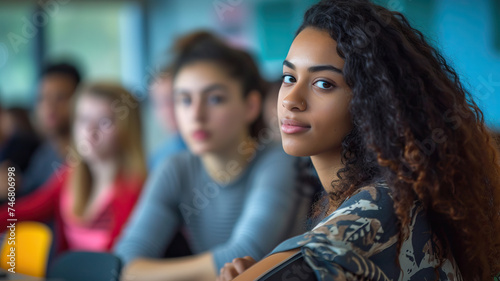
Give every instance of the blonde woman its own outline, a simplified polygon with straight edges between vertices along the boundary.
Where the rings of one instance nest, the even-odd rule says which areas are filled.
[[[27,220],[43,221],[55,218],[58,241],[58,250],[108,251],[113,245],[135,204],[146,176],[146,168],[142,146],[139,105],[132,95],[120,86],[106,83],[95,83],[80,88],[75,97],[72,138],[72,147],[67,149],[66,165],[57,168],[56,172],[42,187],[32,194],[16,202],[16,217],[18,221]],[[0,215],[4,224],[7,220],[7,211]]]

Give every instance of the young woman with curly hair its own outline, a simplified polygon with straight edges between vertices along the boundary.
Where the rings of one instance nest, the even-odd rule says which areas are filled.
[[[482,112],[459,80],[458,75],[437,50],[428,44],[422,33],[411,27],[404,15],[361,0],[331,0],[320,2],[308,10],[283,64],[283,83],[279,93],[278,112],[281,123],[282,142],[286,153],[297,156],[310,156],[325,189],[329,194],[329,201],[322,205],[325,219],[311,231],[282,243],[267,258],[256,264],[249,257],[235,260],[221,270],[219,280],[228,280],[238,275],[237,280],[285,278],[331,280],[491,280],[500,270],[500,170],[496,145],[485,127]]]

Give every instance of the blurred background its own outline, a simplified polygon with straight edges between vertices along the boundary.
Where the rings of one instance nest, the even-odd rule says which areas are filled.
[[[180,36],[190,31],[201,28],[213,31],[235,44],[251,51],[259,63],[262,73],[267,80],[272,81],[280,78],[282,62],[304,13],[317,0],[61,0],[37,1],[21,0],[1,0],[0,5],[0,102],[3,107],[22,107],[30,110],[35,103],[40,70],[46,63],[63,60],[72,62],[80,68],[85,80],[115,80],[126,86],[142,103],[145,127],[144,135],[148,154],[156,148],[169,133],[158,129],[159,125],[150,110],[151,106],[147,95],[149,82],[170,58],[168,50],[173,41]],[[488,125],[500,131],[500,0],[377,0],[376,3],[401,12],[407,16],[416,28],[424,32],[452,63],[484,112]]]

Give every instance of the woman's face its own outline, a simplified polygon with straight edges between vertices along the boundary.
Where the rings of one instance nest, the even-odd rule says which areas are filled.
[[[258,116],[260,109],[260,100],[249,98],[244,98],[240,82],[231,78],[220,68],[216,64],[209,62],[198,62],[184,66],[174,79],[174,96],[176,117],[181,134],[193,153],[199,155],[206,153],[224,153],[224,151],[235,149],[248,135],[249,126]]]
[[[351,92],[345,81],[342,73],[344,61],[336,52],[337,45],[327,32],[312,28],[306,28],[295,37],[283,66],[283,82],[279,94],[277,107],[284,150],[290,155],[299,156],[313,156],[328,153],[341,153],[341,141],[352,129],[351,117],[349,113],[349,104],[351,97]]]
[[[74,142],[77,150],[84,160],[89,161],[95,161],[112,159],[116,157],[118,153],[118,135],[115,117],[111,106],[111,102],[106,99],[86,94],[84,94],[77,99],[75,111],[75,117],[73,127]]]

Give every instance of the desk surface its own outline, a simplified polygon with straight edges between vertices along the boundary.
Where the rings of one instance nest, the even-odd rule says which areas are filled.
[[[8,274],[1,274],[0,277],[0,281],[12,280],[16,280],[33,281],[40,281],[44,280],[44,279],[33,277],[21,274],[15,273],[16,274],[10,273],[6,273]]]
[[[11,273],[5,270],[0,268],[0,281],[16,280],[21,281],[64,281],[60,279],[50,279],[34,277],[18,273]]]

